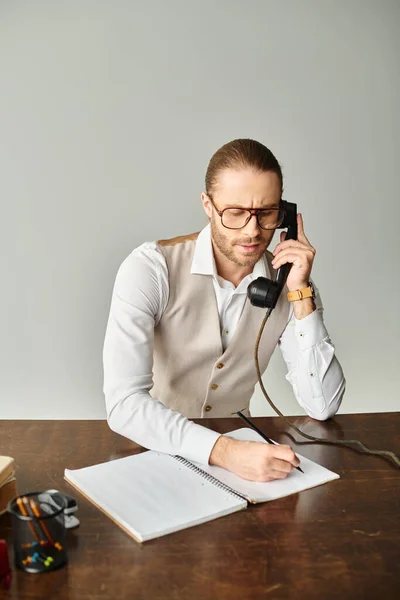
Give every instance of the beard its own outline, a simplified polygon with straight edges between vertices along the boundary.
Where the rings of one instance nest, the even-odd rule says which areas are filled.
[[[244,267],[253,267],[257,263],[264,253],[268,245],[270,240],[266,241],[262,236],[257,236],[253,238],[243,236],[243,235],[236,238],[232,238],[224,235],[219,231],[213,218],[211,220],[211,227],[212,241],[218,249],[225,257],[239,266]],[[244,256],[245,255],[240,256],[235,250],[235,244],[245,244],[249,245],[254,244],[259,244],[256,250]]]

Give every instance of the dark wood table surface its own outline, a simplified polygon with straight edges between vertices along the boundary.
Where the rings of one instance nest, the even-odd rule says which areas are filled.
[[[0,597],[24,600],[64,600],[182,599],[199,600],[211,598],[236,600],[281,599],[392,599],[400,597],[400,470],[382,458],[364,455],[354,450],[308,442],[294,434],[283,421],[277,418],[256,418],[255,423],[280,443],[290,443],[298,452],[340,474],[342,478],[313,489],[267,503],[251,506],[246,510],[142,544],[137,543],[66,483],[63,477],[64,468],[77,468],[125,456],[142,450],[139,446],[110,431],[105,421],[0,421],[0,454],[15,457],[19,493],[54,488],[69,492],[78,499],[80,527],[68,532],[69,564],[60,570],[40,575],[27,574],[14,568],[12,587],[8,592],[0,591]],[[306,417],[293,417],[293,422],[311,434],[332,439],[359,438],[371,448],[391,450],[400,454],[400,413],[341,415],[327,422],[318,422]],[[200,423],[223,433],[243,426],[237,418],[225,419],[206,419]],[[0,517],[0,538],[6,539],[11,550],[11,516]]]

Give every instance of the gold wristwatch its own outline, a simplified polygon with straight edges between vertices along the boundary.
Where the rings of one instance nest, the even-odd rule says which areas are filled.
[[[315,299],[315,293],[313,285],[311,281],[310,280],[308,287],[301,289],[290,291],[287,294],[288,301],[291,302],[305,299],[306,298],[311,298]]]

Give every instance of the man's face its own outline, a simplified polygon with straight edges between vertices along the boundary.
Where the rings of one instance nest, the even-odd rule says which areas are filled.
[[[236,170],[226,169],[220,173],[217,186],[212,195],[215,206],[221,211],[229,207],[237,207],[251,209],[279,208],[281,196],[281,188],[278,176],[272,172],[258,172],[250,169]],[[236,230],[228,229],[222,225],[221,218],[213,207],[211,202],[207,195],[203,193],[202,200],[204,209],[211,222],[211,229],[212,241],[215,249],[232,262],[243,267],[253,267],[261,257],[272,240],[274,230],[265,230],[259,227],[256,217],[252,217],[245,227]]]

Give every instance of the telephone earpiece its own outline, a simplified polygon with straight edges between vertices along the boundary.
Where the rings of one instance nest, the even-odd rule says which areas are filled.
[[[273,309],[276,305],[289,273],[292,263],[285,263],[279,270],[275,281],[263,277],[259,277],[248,286],[247,291],[247,295],[252,305],[262,308],[268,308]],[[297,204],[285,201],[281,201],[285,212],[285,216],[279,228],[287,228],[286,240],[293,239],[297,240]]]

